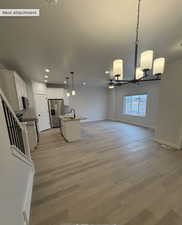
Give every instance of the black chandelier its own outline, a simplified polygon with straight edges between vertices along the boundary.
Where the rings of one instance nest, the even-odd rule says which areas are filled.
[[[139,37],[140,19],[141,4],[141,0],[138,0],[137,15],[136,36],[134,54],[134,68],[133,79],[129,80],[124,80],[123,77],[123,60],[121,59],[115,59],[113,62],[113,72],[112,77],[109,82],[109,88],[113,88],[116,86],[120,86],[125,84],[143,82],[160,80],[161,76],[164,72],[165,62],[165,58],[156,58],[154,61],[153,58],[154,52],[151,50],[144,51],[141,55],[140,63],[140,67],[137,68],[138,58]]]

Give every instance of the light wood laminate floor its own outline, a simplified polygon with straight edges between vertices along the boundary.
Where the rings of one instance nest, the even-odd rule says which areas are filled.
[[[86,123],[82,125],[82,140],[74,143],[66,143],[60,134],[58,129],[49,130],[41,134],[40,143],[37,150],[33,153],[33,157],[36,167],[36,171],[33,194],[32,206],[31,225],[45,225],[78,224],[110,224],[133,225],[182,225],[182,151],[177,151],[170,149],[165,149],[156,143],[152,141],[153,133],[146,129],[121,123],[103,121],[103,122]]]

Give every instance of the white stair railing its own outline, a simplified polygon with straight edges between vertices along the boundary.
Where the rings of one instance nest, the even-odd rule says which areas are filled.
[[[7,127],[9,138],[10,143],[10,147],[13,149],[13,153],[21,159],[22,159],[26,162],[33,167],[33,164],[31,158],[30,149],[28,139],[28,137],[25,125],[21,124],[18,119],[7,99],[1,89],[0,90],[0,99],[2,103],[3,109]]]

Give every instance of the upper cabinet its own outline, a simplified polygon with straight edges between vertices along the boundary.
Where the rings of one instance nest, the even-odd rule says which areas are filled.
[[[47,95],[48,99],[64,99],[64,105],[69,105],[69,97],[66,96],[66,90],[63,88],[47,88]]]
[[[15,111],[19,111],[23,110],[22,97],[22,96],[27,97],[27,89],[25,81],[14,71],[4,70],[0,70],[0,86],[8,100],[14,110]]]
[[[64,99],[64,89],[62,88],[47,88],[47,93],[48,99]]]

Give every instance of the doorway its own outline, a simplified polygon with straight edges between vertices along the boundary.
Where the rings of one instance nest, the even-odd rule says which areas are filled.
[[[50,129],[50,122],[49,115],[48,104],[47,95],[43,94],[35,94],[36,113],[37,115],[39,127],[39,130],[40,132],[45,130]]]

